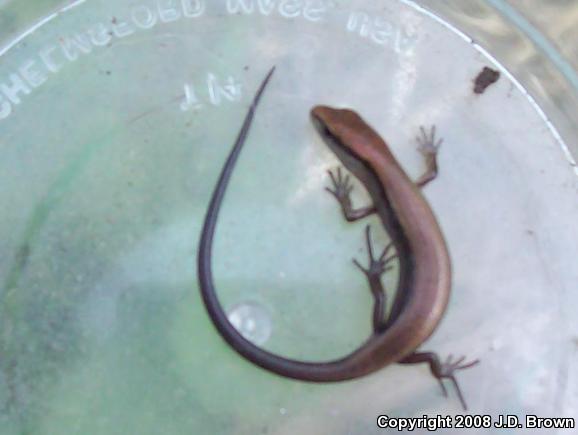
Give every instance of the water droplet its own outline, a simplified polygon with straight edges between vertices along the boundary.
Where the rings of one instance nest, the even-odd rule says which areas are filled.
[[[228,313],[228,318],[232,325],[248,340],[257,345],[262,345],[267,342],[271,335],[272,331],[272,324],[271,317],[265,308],[261,305],[255,302],[244,302],[233,307]]]

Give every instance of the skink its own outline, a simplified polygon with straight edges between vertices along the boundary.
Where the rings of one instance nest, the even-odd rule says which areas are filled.
[[[267,370],[286,377],[313,382],[330,382],[346,380],[364,376],[394,362],[409,364],[426,362],[447,395],[442,379],[450,379],[457,389],[462,405],[466,406],[454,376],[454,371],[470,367],[479,361],[463,364],[464,357],[453,362],[451,357],[443,364],[434,353],[420,353],[414,352],[432,333],[442,317],[447,305],[450,292],[451,270],[449,255],[444,238],[433,212],[418,188],[434,178],[437,171],[435,133],[422,132],[421,144],[429,169],[417,183],[413,182],[399,165],[385,142],[355,111],[318,106],[311,111],[313,121],[324,140],[348,170],[362,182],[371,197],[373,205],[364,209],[353,210],[349,197],[352,187],[348,178],[339,171],[330,173],[334,185],[328,190],[337,198],[348,221],[355,221],[376,212],[393,242],[379,255],[374,255],[369,226],[365,229],[370,266],[364,267],[355,260],[356,265],[366,274],[374,298],[373,333],[357,350],[339,360],[317,363],[294,360],[278,356],[257,346],[242,336],[230,322],[218,299],[213,281],[212,266],[212,247],[220,209],[236,162],[245,143],[259,102],[274,72],[274,67],[261,84],[248,111],[241,129],[219,177],[207,210],[198,250],[198,280],[203,301],[214,324],[225,341],[249,361]],[[390,267],[395,258],[399,258],[399,284],[389,315],[385,315],[385,293],[380,278]],[[395,255],[390,255],[391,247],[395,247]]]

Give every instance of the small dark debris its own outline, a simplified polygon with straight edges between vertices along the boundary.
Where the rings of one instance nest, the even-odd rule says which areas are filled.
[[[110,70],[106,70],[108,71],[105,71],[106,76],[107,75],[111,75],[111,71]]]
[[[487,88],[499,80],[500,76],[500,72],[488,67],[484,67],[482,71],[478,75],[475,80],[474,85],[474,93],[479,94],[483,94]]]
[[[244,71],[248,71],[249,70],[249,66],[247,65],[245,66],[244,67]]]
[[[116,17],[113,17],[111,21],[112,23],[112,24],[116,25],[118,21]]]

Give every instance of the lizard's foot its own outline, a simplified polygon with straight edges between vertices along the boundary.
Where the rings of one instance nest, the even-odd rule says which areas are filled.
[[[342,206],[346,207],[351,205],[350,195],[353,189],[353,186],[350,181],[350,176],[348,175],[343,176],[342,171],[340,166],[336,172],[329,170],[328,173],[331,179],[332,183],[332,188],[326,187],[325,190],[332,194]]]
[[[436,128],[435,125],[431,127],[429,132],[422,126],[420,127],[421,135],[416,137],[417,142],[419,146],[418,149],[424,157],[426,168],[425,172],[416,182],[417,186],[421,188],[436,178],[438,173],[437,154],[443,142],[443,138],[436,141]]]
[[[448,393],[444,384],[443,383],[443,379],[447,379],[451,381],[457,391],[459,398],[464,410],[467,410],[467,406],[460,388],[455,377],[456,372],[459,370],[463,370],[474,366],[478,364],[479,360],[475,360],[464,364],[465,357],[461,357],[457,360],[453,362],[453,356],[449,355],[445,362],[441,362],[437,354],[430,352],[414,352],[398,362],[402,364],[409,364],[428,363],[431,373],[437,380],[443,392],[444,396],[448,397]]]
[[[428,132],[422,125],[420,128],[421,136],[417,136],[416,139],[418,146],[419,151],[426,157],[437,154],[443,142],[443,137],[436,141],[436,127],[437,126],[433,125]]]
[[[353,259],[354,264],[363,272],[365,273],[368,278],[380,278],[384,273],[393,268],[390,264],[397,256],[396,252],[388,257],[387,256],[394,246],[393,243],[388,244],[384,249],[380,256],[377,259],[374,255],[372,242],[371,240],[370,227],[369,224],[366,228],[366,241],[369,260],[369,264],[367,268],[363,267],[356,259]]]
[[[354,222],[376,213],[376,210],[374,206],[365,207],[357,209],[353,209],[351,199],[351,195],[353,188],[349,175],[343,175],[341,168],[338,168],[337,171],[328,171],[333,186],[324,188],[333,195],[341,206],[344,217],[349,222]]]
[[[430,365],[431,372],[438,381],[441,387],[445,397],[449,396],[443,383],[442,379],[449,379],[455,387],[464,410],[467,410],[467,406],[459,385],[455,377],[455,372],[475,366],[479,363],[478,359],[464,364],[465,356],[461,357],[455,361],[453,361],[453,356],[450,354],[444,363],[437,362]]]

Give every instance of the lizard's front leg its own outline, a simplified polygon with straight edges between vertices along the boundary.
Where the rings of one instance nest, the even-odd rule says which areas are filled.
[[[370,206],[358,209],[353,209],[351,198],[351,193],[353,189],[353,186],[350,181],[350,176],[348,175],[343,176],[341,168],[338,168],[336,172],[328,171],[332,182],[332,188],[326,187],[326,190],[333,195],[341,206],[344,217],[349,222],[354,222],[376,213],[376,209],[374,206]]]
[[[443,139],[436,140],[436,127],[433,125],[428,133],[424,127],[420,127],[421,136],[417,136],[416,140],[419,146],[419,150],[424,157],[426,166],[426,170],[422,176],[416,181],[416,185],[421,188],[436,178],[438,173],[437,154],[443,142]]]

